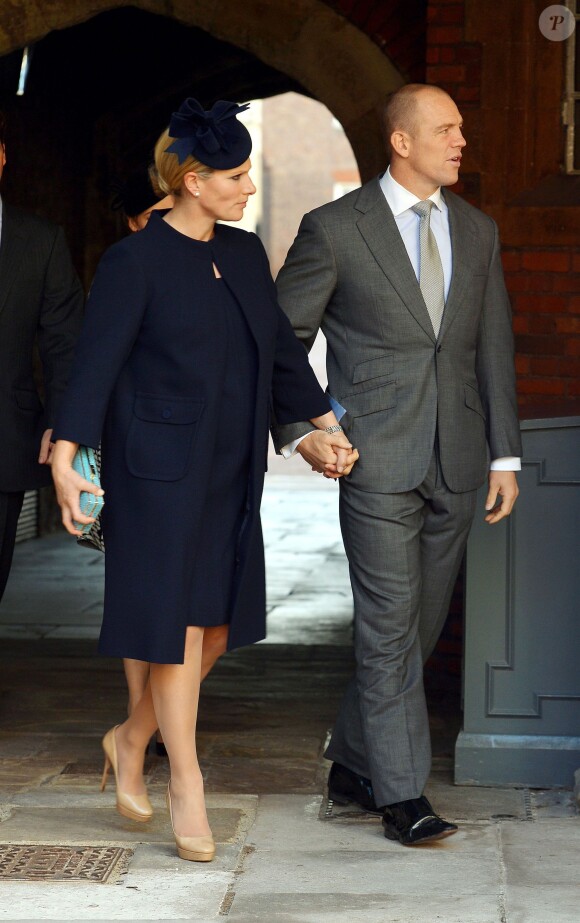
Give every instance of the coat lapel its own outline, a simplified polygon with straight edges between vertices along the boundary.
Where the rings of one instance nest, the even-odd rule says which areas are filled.
[[[401,298],[407,308],[430,339],[435,342],[433,327],[411,262],[391,210],[380,188],[378,179],[362,187],[355,207],[364,214],[357,221],[358,228],[374,258]]]
[[[2,228],[0,244],[0,314],[5,307],[9,293],[18,273],[19,265],[23,255],[26,241],[26,234],[17,215],[3,202],[2,209]]]
[[[260,353],[266,348],[271,339],[272,329],[268,325],[267,320],[269,316],[274,317],[273,313],[266,312],[264,308],[264,292],[263,277],[261,273],[250,271],[255,268],[246,264],[240,258],[240,251],[239,246],[230,246],[230,240],[224,235],[220,235],[216,261],[224,279],[239,303]],[[248,259],[252,259],[253,254],[249,254]]]
[[[456,316],[461,306],[465,301],[477,255],[477,240],[473,224],[460,206],[461,200],[453,194],[443,190],[443,194],[449,210],[449,221],[453,264],[451,282],[443,316],[439,338],[445,335]]]

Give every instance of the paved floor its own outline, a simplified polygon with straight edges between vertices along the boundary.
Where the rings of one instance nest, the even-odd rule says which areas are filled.
[[[127,701],[119,662],[94,656],[102,593],[102,558],[61,535],[19,546],[9,587],[0,611],[0,920],[170,920],[299,923],[578,923],[577,875],[580,828],[571,793],[455,787],[452,782],[453,745],[460,721],[457,692],[431,689],[430,706],[435,758],[428,791],[439,810],[461,826],[457,836],[413,851],[384,840],[378,818],[330,804],[325,797],[326,760],[321,756],[343,687],[351,670],[351,605],[347,570],[338,533],[335,484],[294,476],[272,476],[267,482],[263,511],[268,564],[269,639],[223,658],[203,685],[199,740],[212,826],[218,843],[217,859],[207,867],[177,859],[162,798],[167,780],[167,761],[151,754],[145,768],[156,817],[148,825],[136,825],[115,814],[113,786],[100,795],[101,736],[122,715]]]

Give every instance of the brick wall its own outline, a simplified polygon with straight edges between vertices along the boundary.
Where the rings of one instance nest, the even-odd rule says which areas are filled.
[[[506,282],[513,308],[519,400],[522,418],[580,413],[580,255],[567,241],[555,247],[555,224],[560,218],[555,199],[553,210],[544,197],[542,210],[534,205],[534,187],[554,174],[563,160],[563,130],[557,118],[562,96],[562,49],[546,47],[555,43],[542,42],[536,23],[536,10],[527,10],[516,0],[506,0],[504,13],[521,27],[513,32],[519,51],[513,55],[512,83],[518,85],[518,65],[523,52],[529,54],[521,83],[517,86],[518,100],[512,99],[513,88],[502,85],[503,72],[495,63],[509,57],[512,47],[497,23],[492,36],[484,30],[481,17],[486,13],[474,0],[430,0],[427,11],[426,81],[444,87],[458,103],[465,120],[467,143],[461,180],[454,190],[496,218],[504,244],[503,255]],[[523,148],[522,138],[520,158],[513,149],[513,178],[507,156],[499,182],[490,164],[493,149],[509,149],[514,143],[514,127],[502,116],[512,109],[515,123],[522,125],[524,112],[529,123],[537,116],[536,137],[541,123],[549,122],[556,129],[540,151]],[[542,71],[545,86],[541,109],[537,111],[537,73],[529,66],[530,57]],[[517,195],[522,182],[528,187],[530,207],[522,210]],[[514,236],[520,237],[516,246],[509,245]],[[558,175],[557,179],[564,183],[568,178]]]
[[[575,409],[575,403],[580,394],[580,256],[565,249],[524,248],[504,250],[503,257],[506,281],[513,307],[517,354],[518,391],[522,415],[537,412],[550,416],[551,408],[557,416],[569,405],[571,414]]]
[[[518,0],[506,0],[504,10],[520,28],[511,30],[519,45],[513,56],[510,88],[503,82],[511,48],[507,39],[502,47],[501,29],[486,33],[482,18],[487,13],[475,0],[430,0],[427,11],[426,82],[444,87],[457,102],[465,120],[465,133],[468,141],[460,183],[453,190],[496,218],[504,244],[502,253],[506,282],[513,309],[519,405],[522,417],[567,415],[580,413],[580,257],[565,229],[574,225],[572,207],[561,208],[566,196],[564,185],[553,204],[544,196],[540,206],[535,204],[534,191],[546,179],[567,182],[558,167],[563,162],[563,134],[559,118],[562,90],[562,49],[542,46],[537,27],[537,9],[524,11]],[[446,626],[426,670],[427,687],[456,688],[461,674],[463,593],[463,571],[456,585]],[[526,147],[510,122],[520,126],[538,117],[538,125],[529,128],[535,139]],[[551,130],[540,150],[537,146],[538,133],[549,122]],[[538,102],[537,83],[542,83],[544,95]],[[518,65],[529,54],[520,71],[521,80],[518,86]],[[508,149],[505,160],[496,153]],[[520,207],[527,196],[529,207]]]
[[[375,42],[410,81],[423,81],[425,72],[425,54],[426,0],[324,0],[328,5],[340,13]]]

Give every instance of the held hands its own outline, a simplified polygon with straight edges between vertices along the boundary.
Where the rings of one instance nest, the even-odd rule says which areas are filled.
[[[489,488],[485,506],[486,511],[490,511],[485,518],[486,523],[493,524],[510,515],[519,492],[515,471],[507,471],[491,470],[489,474]]]
[[[359,457],[358,451],[354,448],[342,431],[330,433],[325,432],[326,427],[334,427],[339,425],[335,415],[332,411],[320,417],[310,420],[318,429],[309,434],[299,443],[297,450],[314,471],[321,473],[326,477],[334,479],[350,474],[352,468]]]
[[[311,465],[312,470],[322,473],[325,477],[335,479],[350,473],[359,456],[358,452],[351,444],[343,433],[328,434],[321,430],[316,430],[305,437],[298,446],[297,450],[307,463]]]
[[[51,470],[56,492],[57,500],[61,509],[63,525],[69,533],[78,537],[82,534],[75,526],[73,520],[83,524],[88,524],[94,522],[96,518],[83,515],[80,509],[80,495],[83,490],[100,497],[104,495],[103,489],[86,480],[72,468],[72,461],[78,446],[74,443],[63,440],[58,440],[52,453],[51,464]]]

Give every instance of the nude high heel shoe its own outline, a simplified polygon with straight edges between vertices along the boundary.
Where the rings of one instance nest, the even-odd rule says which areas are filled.
[[[119,814],[135,821],[142,822],[149,821],[154,813],[147,794],[139,795],[132,795],[121,791],[118,782],[118,762],[115,737],[115,732],[119,724],[106,733],[102,741],[105,758],[104,768],[100,787],[101,793],[105,788],[109,770],[112,766],[115,778],[116,788],[116,808]]]
[[[176,835],[173,822],[171,802],[170,781],[168,785],[166,799],[173,832],[175,838],[178,856],[185,860],[203,862],[209,862],[215,857],[215,843],[211,834],[197,837],[184,837]]]

